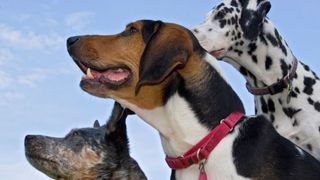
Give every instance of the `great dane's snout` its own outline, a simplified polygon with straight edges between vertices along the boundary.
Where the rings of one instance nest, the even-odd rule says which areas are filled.
[[[74,36],[67,39],[67,48],[71,47],[73,45],[79,40],[80,40],[80,36]]]

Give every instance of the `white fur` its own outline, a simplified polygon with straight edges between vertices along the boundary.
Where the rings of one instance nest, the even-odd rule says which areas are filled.
[[[187,102],[176,93],[169,99],[165,106],[149,110],[140,108],[126,101],[122,100],[116,100],[120,103],[127,107],[133,111],[146,122],[159,131],[161,138],[162,143],[165,153],[169,156],[175,157],[180,156],[189,149],[207,134],[209,130],[200,124],[194,114],[191,110]]]
[[[226,25],[222,28],[220,28],[218,20],[213,20],[216,13],[213,9],[207,15],[205,22],[194,27],[194,33],[204,48],[210,52],[221,49],[225,49],[227,52],[224,55],[224,60],[231,64],[239,70],[240,66],[244,67],[252,73],[257,78],[257,86],[261,87],[272,84],[282,77],[282,73],[280,59],[284,59],[287,64],[292,64],[294,56],[282,38],[281,40],[287,51],[287,57],[279,47],[274,47],[269,41],[267,46],[258,39],[256,43],[257,47],[256,51],[253,53],[257,56],[258,62],[254,63],[251,59],[251,55],[247,53],[248,49],[247,48],[250,42],[241,37],[245,44],[242,46],[235,46],[235,43],[240,41],[234,41],[230,35],[227,38],[225,33],[235,31],[234,25]],[[292,83],[293,87],[297,87],[300,91],[297,98],[291,98],[290,102],[286,103],[289,91],[285,90],[281,93],[272,96],[268,95],[263,96],[266,102],[270,99],[274,102],[276,111],[273,114],[275,117],[274,125],[279,133],[283,136],[289,139],[319,159],[320,159],[320,134],[319,130],[320,126],[320,112],[316,111],[314,107],[308,103],[309,96],[303,92],[304,86],[304,77],[314,77],[310,71],[306,71],[302,65],[303,64],[298,63],[297,71],[298,79],[294,79]],[[266,18],[263,24],[263,30],[264,34],[272,34],[275,38],[275,26]],[[314,102],[320,102],[320,83],[317,79],[316,83],[313,87],[313,95],[310,96]],[[257,114],[264,114],[269,118],[271,114],[262,112],[262,104],[259,96],[254,97],[257,110]],[[289,108],[300,109],[302,110],[295,114],[293,118],[289,118],[284,112],[283,108]],[[249,0],[248,9],[255,10],[259,8],[256,0]],[[265,63],[266,55],[273,59],[273,62],[268,71],[265,67]],[[233,51],[228,51],[230,46],[243,52],[244,53],[240,56]],[[227,18],[234,16],[235,13],[240,17],[241,13],[235,11],[226,15]],[[246,80],[252,85],[254,81],[250,76],[245,76]],[[225,6],[230,7],[230,0],[225,0],[224,2]],[[294,120],[298,120],[298,126],[293,126]],[[308,148],[308,144],[312,145],[312,153]],[[213,31],[207,31],[210,27]],[[282,102],[282,104],[279,103],[279,98]]]
[[[209,130],[200,124],[186,101],[176,93],[168,101],[165,106],[149,110],[139,108],[139,107],[124,100],[116,99],[116,100],[125,107],[127,107],[133,111],[146,122],[159,131],[163,148],[167,156],[177,157],[182,155],[207,134]],[[226,136],[211,153],[205,166],[208,177],[209,180],[228,180],[237,179],[241,180],[245,178],[237,174],[235,166],[233,162],[232,151],[233,143],[238,134],[238,129],[235,128],[234,132]],[[198,165],[194,165],[185,169],[176,171],[176,176],[178,180],[183,180],[198,179],[199,173]]]
[[[211,55],[208,53],[206,53],[205,58],[204,58],[206,62],[208,62],[220,75],[227,83],[229,82],[227,77],[219,64],[216,58]]]
[[[249,179],[244,177],[237,174],[235,166],[233,162],[232,149],[233,143],[238,134],[238,128],[235,128],[234,132],[233,133],[228,135],[224,138],[222,140],[211,153],[208,158],[208,160],[205,166],[205,168],[208,178],[208,180],[234,180],[232,179],[241,180]],[[177,179],[186,180],[194,180],[198,179],[199,173],[200,173],[198,165],[194,165],[190,167],[189,168],[177,171],[176,170],[176,175]]]

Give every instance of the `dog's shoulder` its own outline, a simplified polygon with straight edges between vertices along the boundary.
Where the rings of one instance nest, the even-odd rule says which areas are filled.
[[[246,177],[256,177],[259,179],[285,179],[289,178],[298,179],[319,179],[320,175],[320,164],[316,159],[296,145],[291,142],[277,133],[275,129],[269,121],[264,115],[259,115],[261,116],[248,117],[240,124],[238,137],[236,139],[233,146],[233,155],[236,167],[237,167],[238,173]]]

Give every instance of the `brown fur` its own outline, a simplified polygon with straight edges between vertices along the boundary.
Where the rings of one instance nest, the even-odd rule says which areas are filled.
[[[164,23],[156,27],[154,31],[158,31],[147,45],[144,41],[142,33],[143,25],[142,20],[137,22],[128,24],[125,31],[119,34],[106,36],[83,36],[69,51],[71,55],[74,59],[95,69],[103,69],[120,65],[125,65],[132,71],[132,79],[124,85],[118,88],[111,88],[102,84],[94,84],[82,81],[80,86],[87,92],[96,96],[112,98],[116,100],[119,99],[125,100],[141,108],[148,109],[152,109],[163,105],[163,90],[171,80],[171,77],[167,77],[177,68],[185,67],[187,61],[190,62],[190,66],[183,69],[182,73],[193,78],[197,81],[200,72],[192,72],[192,66],[199,66],[200,62],[199,55],[193,55],[192,40],[187,30],[179,25],[168,23]],[[169,47],[177,52],[169,63],[161,63],[163,54]],[[156,79],[148,79],[153,72],[149,72],[152,66],[164,66],[165,72],[160,72],[161,76]],[[124,35],[131,27],[135,27],[140,32],[130,35]],[[199,59],[191,62],[190,59]],[[172,38],[173,33],[176,38]],[[183,50],[186,52],[179,52]],[[144,60],[143,64],[140,63]]]

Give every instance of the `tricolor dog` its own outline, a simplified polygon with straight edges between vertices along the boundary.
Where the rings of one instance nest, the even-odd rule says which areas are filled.
[[[204,48],[218,59],[222,59],[235,67],[247,80],[247,87],[250,92],[255,95],[255,105],[257,114],[263,114],[267,116],[279,133],[304,149],[320,160],[320,82],[318,76],[306,65],[296,59],[286,43],[270,20],[266,16],[272,6],[268,0],[225,0],[217,6],[212,9],[207,15],[204,23],[193,28],[193,32]]]
[[[320,163],[310,155],[277,133],[270,122],[264,116],[252,117],[245,117],[242,103],[237,95],[225,80],[216,60],[203,49],[190,31],[183,27],[175,24],[148,20],[142,20],[128,24],[123,32],[113,35],[96,35],[71,37],[67,41],[68,52],[81,70],[86,74],[79,84],[83,90],[93,95],[104,98],[111,98],[133,111],[146,122],[159,131],[162,144],[169,166],[176,169],[172,175],[172,179],[190,180],[195,179],[213,179],[217,180],[240,179],[320,179]]]
[[[125,122],[127,115],[130,111],[124,109],[117,103],[115,103],[111,117],[106,126],[100,126],[97,120],[94,124],[94,127],[90,128],[86,128],[74,129],[63,138],[59,138],[37,135],[28,135],[25,139],[25,153],[28,160],[35,168],[52,178],[62,180],[92,180],[96,179],[101,180],[142,180],[147,179],[137,163],[129,154],[128,142]]]

